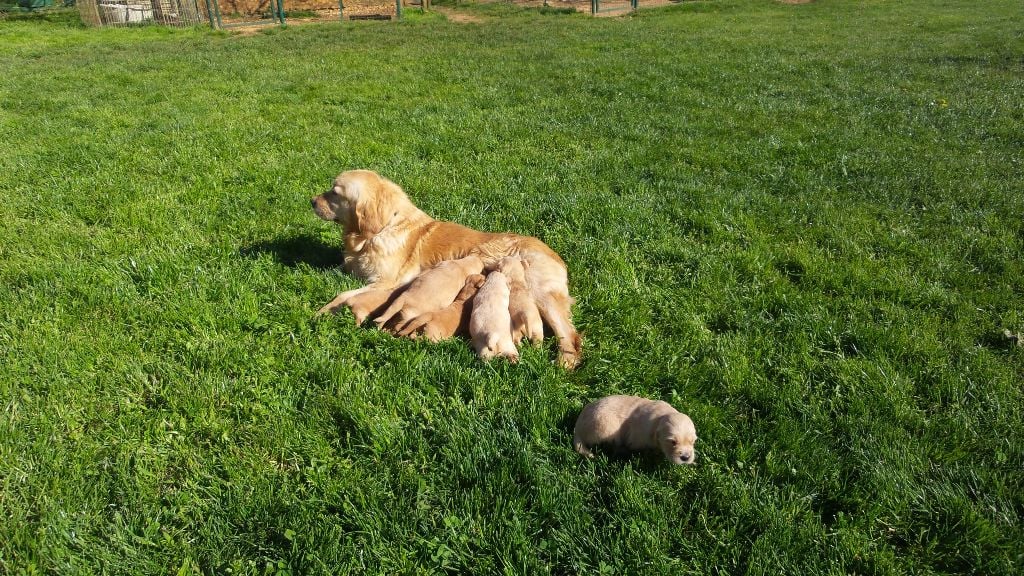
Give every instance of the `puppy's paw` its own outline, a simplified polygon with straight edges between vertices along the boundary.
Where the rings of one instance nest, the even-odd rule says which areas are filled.
[[[580,357],[574,352],[562,351],[559,355],[558,362],[561,367],[567,370],[574,370],[580,364]]]

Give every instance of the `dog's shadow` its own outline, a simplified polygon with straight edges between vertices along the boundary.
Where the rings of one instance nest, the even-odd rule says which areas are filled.
[[[267,254],[280,264],[293,268],[301,265],[305,265],[318,270],[326,270],[336,268],[342,264],[341,251],[340,247],[327,244],[318,237],[310,234],[302,234],[293,236],[260,241],[249,244],[239,249],[239,253],[244,257],[253,258],[261,254]]]

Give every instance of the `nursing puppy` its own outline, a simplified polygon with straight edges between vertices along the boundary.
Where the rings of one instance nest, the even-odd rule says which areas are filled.
[[[338,224],[342,229],[345,269],[370,284],[353,292],[401,286],[442,261],[456,259],[472,254],[479,256],[490,270],[505,256],[518,255],[528,262],[527,284],[542,318],[559,340],[559,363],[567,368],[574,368],[580,361],[581,340],[572,322],[571,307],[573,300],[569,294],[566,265],[557,254],[537,238],[508,233],[490,233],[478,231],[455,223],[436,220],[417,208],[397,184],[369,170],[352,170],[339,174],[329,190],[310,199],[313,209],[318,218]],[[350,297],[349,292],[338,296]]]
[[[539,346],[543,339],[543,323],[538,309],[534,301],[526,282],[526,272],[530,263],[518,256],[508,256],[499,261],[497,269],[507,276],[510,290],[509,312],[511,319],[511,333],[513,342],[517,343],[526,337],[535,346]]]
[[[394,318],[396,319],[395,332],[401,331],[405,323],[423,314],[440,310],[452,303],[465,284],[466,278],[483,271],[483,262],[478,256],[472,255],[456,260],[444,261],[419,275],[408,286],[375,321],[381,328]]]
[[[339,309],[344,306],[348,306],[354,315],[356,326],[360,325],[369,317],[380,313],[401,292],[401,288],[396,289],[378,289],[352,294],[347,293],[340,295],[319,310],[316,315],[322,315],[329,312],[337,314]]]
[[[697,438],[694,424],[688,416],[680,413],[664,401],[654,401],[634,396],[616,395],[602,398],[585,406],[578,418],[575,426],[573,443],[576,451],[584,456],[593,457],[590,447],[599,444],[608,444],[631,450],[660,449],[667,459],[676,464],[692,464],[697,456],[693,446]]]
[[[485,276],[475,273],[467,278],[462,289],[453,302],[447,307],[441,310],[420,315],[407,323],[397,335],[415,338],[419,332],[430,341],[435,342],[450,338],[458,334],[468,333],[469,320],[473,305],[471,301],[485,281]]]
[[[481,359],[486,360],[496,357],[505,357],[515,364],[519,359],[519,354],[511,336],[511,321],[509,313],[509,288],[507,279],[501,271],[494,271],[489,274],[474,299],[470,320],[469,329],[474,348]]]

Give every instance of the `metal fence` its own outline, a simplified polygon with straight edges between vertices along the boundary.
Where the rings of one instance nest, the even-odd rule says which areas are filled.
[[[638,8],[639,0],[591,0],[591,15],[597,15],[600,13],[634,11]]]
[[[210,9],[207,0],[76,0],[83,23],[99,26],[125,26],[149,23],[156,23],[169,26],[186,27],[211,24]]]
[[[183,27],[206,25],[218,29],[225,29],[272,24],[285,25],[286,19],[285,0],[76,0],[83,23],[96,26],[127,26],[149,24]],[[289,8],[295,15],[296,21],[322,20],[401,19],[404,3],[425,10],[429,7],[429,0],[288,0]],[[12,0],[17,1],[64,1],[60,0]]]

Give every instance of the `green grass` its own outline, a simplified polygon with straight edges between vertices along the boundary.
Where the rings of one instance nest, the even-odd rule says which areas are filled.
[[[500,5],[474,8],[486,21],[461,25],[426,16],[399,23],[327,23],[246,36],[195,30],[82,28],[71,15],[0,23],[0,573],[299,573],[1018,574],[1024,564],[1024,352],[1000,334],[1024,331],[1024,17],[1018,0],[822,1],[794,7],[767,1],[723,0],[679,5],[622,18],[557,17]],[[349,316],[313,320],[316,308],[357,281],[338,271],[340,238],[309,211],[309,201],[339,170],[373,168],[401,183],[426,212],[474,227],[538,235],[567,260],[586,362],[573,374],[553,366],[554,349],[526,350],[519,366],[480,363],[463,340],[430,346],[351,326]],[[696,467],[672,467],[655,457],[581,459],[570,449],[571,423],[586,400],[612,393],[634,393],[667,400],[694,417],[701,439]]]

